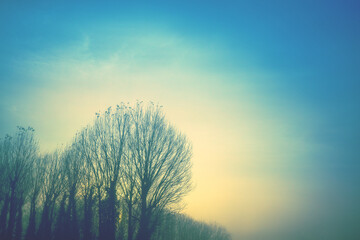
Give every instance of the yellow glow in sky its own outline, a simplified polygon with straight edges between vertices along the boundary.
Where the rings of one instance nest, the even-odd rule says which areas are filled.
[[[51,151],[62,144],[69,143],[76,132],[93,120],[94,113],[121,102],[153,101],[162,105],[169,121],[185,134],[193,144],[193,178],[196,188],[186,197],[187,207],[184,212],[197,219],[209,222],[215,221],[225,226],[231,231],[246,235],[252,232],[278,224],[278,221],[291,222],[307,207],[306,195],[310,190],[306,183],[298,181],[297,177],[287,173],[287,169],[296,169],[302,166],[300,159],[313,151],[307,137],[310,126],[300,126],[298,120],[305,118],[308,114],[300,109],[290,109],[258,90],[253,82],[257,78],[268,78],[277,77],[269,73],[239,71],[231,74],[212,65],[212,58],[227,58],[220,50],[206,49],[174,35],[162,33],[149,33],[139,39],[131,34],[114,46],[114,52],[106,57],[99,58],[93,55],[91,38],[84,36],[84,41],[61,51],[57,49],[44,55],[31,57],[24,62],[25,74],[36,80],[24,91],[22,102],[14,102],[13,112],[25,113],[22,117],[23,125],[32,125],[37,131],[42,151]]]

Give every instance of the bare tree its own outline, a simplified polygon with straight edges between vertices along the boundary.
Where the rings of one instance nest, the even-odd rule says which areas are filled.
[[[10,172],[10,165],[8,164],[10,160],[11,154],[12,142],[12,138],[10,135],[6,135],[5,139],[2,139],[0,147],[1,152],[0,153],[0,178],[2,183],[0,187],[1,194],[0,197],[0,201],[2,202],[2,206],[0,216],[0,238],[4,238],[6,234],[7,224],[7,218],[9,209],[10,199],[10,176],[9,178]]]
[[[169,239],[176,240],[190,239],[197,240],[231,240],[231,235],[221,226],[215,223],[210,224],[193,220],[193,219],[187,216],[182,214],[165,211],[161,219],[161,223],[154,234],[154,239],[159,240],[165,240]]]
[[[123,204],[124,212],[123,217],[127,216],[127,240],[133,240],[135,232],[136,224],[135,208],[138,203],[138,193],[136,192],[137,188],[136,177],[136,171],[134,163],[133,165],[133,160],[135,157],[132,152],[128,152],[125,158],[121,167],[121,179],[119,182],[120,189],[122,194],[123,200],[124,206]]]
[[[78,221],[77,200],[77,196],[79,192],[80,185],[80,181],[82,177],[81,172],[82,160],[79,156],[78,152],[73,146],[69,146],[61,152],[60,157],[60,169],[62,176],[62,193],[63,195],[58,213],[56,226],[57,230],[55,233],[55,239],[64,239],[75,240],[79,239],[80,234],[79,229]],[[68,203],[66,207],[66,202]]]
[[[64,181],[63,176],[61,170],[61,152],[57,151],[52,154],[48,154],[44,156],[45,168],[42,191],[41,193],[42,207],[42,212],[41,219],[37,233],[37,239],[42,240],[52,239],[52,228],[54,220],[54,216],[55,206],[57,200],[61,194],[63,190],[64,184],[63,186]]]
[[[120,167],[125,154],[126,142],[129,130],[129,116],[125,105],[118,106],[113,112],[110,106],[104,114],[98,114],[93,125],[86,128],[79,134],[78,140],[81,151],[86,160],[86,164],[90,167],[92,176],[94,177],[97,190],[98,202],[99,230],[99,238],[106,240],[114,240],[116,233],[116,223],[119,216],[118,211],[118,202],[117,191],[120,174]]]
[[[166,122],[160,107],[151,105],[146,110],[140,102],[133,109],[125,105],[117,106],[114,112],[110,107],[104,114],[98,114],[94,123],[81,131],[77,137],[76,143],[87,165],[92,170],[88,174],[88,179],[93,179],[93,183],[96,187],[98,200],[99,234],[99,239],[115,239],[116,223],[119,216],[118,205],[120,194],[124,203],[127,217],[127,240],[132,240],[137,227],[138,229],[137,239],[149,239],[157,224],[159,216],[164,209],[176,206],[184,195],[189,191],[191,186],[190,181],[191,176],[190,167],[191,147],[184,136],[179,133]],[[138,228],[135,223],[136,218],[139,222]],[[117,194],[117,189],[121,190]]]
[[[145,107],[140,103],[139,102],[131,112],[132,124],[129,145],[131,160],[135,170],[134,180],[137,194],[138,192],[140,213],[139,220],[139,228],[137,236],[137,240],[150,240],[151,236],[159,222],[160,216],[162,212],[165,208],[171,208],[177,205],[182,198],[191,188],[191,164],[190,159],[192,154],[191,147],[185,136],[175,130],[166,120],[160,106],[149,105]]]
[[[30,184],[30,209],[28,225],[25,237],[25,240],[35,240],[36,238],[36,213],[37,215],[36,208],[38,200],[43,184],[45,169],[44,158],[40,157],[37,157],[34,163],[33,167],[30,172],[31,176],[29,184]]]
[[[87,216],[93,216],[93,206],[95,203],[92,195],[95,194],[97,195],[98,207],[98,232],[101,233],[102,231],[102,216],[101,205],[104,180],[102,177],[103,171],[99,164],[100,160],[99,147],[98,138],[90,125],[81,131],[76,138],[75,143],[79,152],[81,153],[81,156],[84,160],[85,175],[86,179],[85,179],[83,191],[84,197],[84,205],[86,202],[86,206],[84,209],[84,217],[83,223],[84,229],[83,228],[84,235],[92,236],[93,235],[92,231],[93,219],[89,220],[84,218]],[[94,194],[94,188],[97,191]]]
[[[95,203],[95,195],[94,197],[96,187],[101,188],[102,182],[99,176],[100,175],[92,162],[92,158],[90,146],[90,142],[87,128],[81,132],[77,134],[74,141],[72,146],[77,153],[78,158],[81,159],[80,172],[81,172],[80,189],[80,195],[83,201],[83,218],[81,226],[83,235],[83,239],[93,240],[94,236],[93,224],[94,218],[94,214],[93,210]]]
[[[19,237],[19,231],[21,237],[22,225],[22,208],[24,204],[24,199],[29,189],[30,172],[37,156],[38,147],[34,137],[34,130],[30,126],[26,129],[22,127],[18,127],[18,131],[13,137],[7,136],[2,144],[1,164],[6,168],[3,170],[4,186],[5,184],[4,202],[0,216],[0,237],[5,237],[10,240],[15,237]]]
[[[103,113],[98,113],[93,123],[80,131],[68,147],[40,157],[33,129],[18,127],[18,132],[12,136],[7,135],[4,139],[0,139],[0,224],[0,239],[19,240],[45,240],[80,239],[93,240],[97,238],[103,240],[125,239],[130,240],[200,239],[215,240],[229,240],[230,236],[224,228],[199,222],[175,213],[181,206],[182,197],[191,189],[191,145],[184,136],[167,122],[160,106],[137,103],[134,108],[122,104],[114,109],[109,108]],[[26,233],[23,235],[23,222],[28,221]]]

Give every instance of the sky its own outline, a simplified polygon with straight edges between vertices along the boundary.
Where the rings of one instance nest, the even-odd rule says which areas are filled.
[[[195,219],[208,222],[216,222],[226,227],[235,240],[330,239],[360,239],[360,205],[360,156],[358,147],[360,142],[360,3],[356,1],[313,1],[158,1],[110,2],[91,1],[31,2],[2,0],[0,7],[0,136],[14,132],[17,125],[34,127],[42,152],[48,152],[70,142],[75,133],[93,121],[95,112],[102,111],[121,102],[152,101],[163,105],[167,119],[189,138],[193,145],[193,179],[196,187],[185,199],[187,206],[183,211]]]

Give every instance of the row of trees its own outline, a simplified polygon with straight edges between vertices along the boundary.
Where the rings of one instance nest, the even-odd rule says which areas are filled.
[[[76,134],[71,144],[65,148],[46,155],[40,155],[33,129],[18,127],[18,132],[12,136],[6,136],[0,143],[0,230],[0,239],[18,240],[22,239],[31,240],[95,239],[108,240],[122,239],[135,240],[168,239],[230,239],[226,231],[217,227],[193,222],[183,216],[172,213],[180,207],[182,198],[191,188],[191,146],[185,137],[170,125],[166,120],[160,106],[151,105],[145,106],[140,102],[133,107],[123,104],[114,109],[109,108],[103,113],[97,113],[94,122]],[[184,229],[189,237],[181,238]]]

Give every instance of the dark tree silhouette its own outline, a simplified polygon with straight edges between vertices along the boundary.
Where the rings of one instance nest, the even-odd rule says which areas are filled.
[[[33,129],[18,127],[17,133],[0,140],[0,225],[0,239],[9,240],[60,240],[64,239],[75,240],[136,240],[165,240],[190,239],[229,240],[230,236],[225,230],[217,225],[198,222],[175,212],[182,208],[181,199],[191,190],[191,143],[167,121],[161,107],[153,104],[145,105],[138,103],[133,107],[122,104],[113,109],[109,108],[103,113],[97,113],[94,122],[77,133],[71,144],[52,153],[40,155]]]
[[[99,228],[99,238],[106,240],[115,240],[116,226],[119,213],[117,191],[120,175],[120,167],[124,157],[129,129],[129,116],[127,107],[123,105],[117,107],[114,112],[110,107],[103,115],[98,114],[96,119],[93,125],[86,128],[80,133],[78,139],[80,143],[80,148],[82,153],[91,169],[97,185]],[[88,205],[91,201],[87,201]]]
[[[81,172],[82,161],[78,156],[78,152],[73,148],[68,148],[63,152],[61,160],[63,165],[62,168],[63,173],[65,182],[65,187],[64,192],[68,198],[68,204],[66,212],[64,212],[64,229],[67,233],[67,239],[71,240],[75,240],[79,239],[79,234],[80,234],[79,230],[78,217],[76,202],[76,197],[78,193],[80,184],[81,176]]]
[[[44,182],[42,192],[42,212],[41,219],[37,233],[37,239],[42,240],[52,239],[52,229],[54,220],[54,216],[55,206],[57,200],[61,194],[64,186],[63,183],[64,182],[62,173],[61,172],[60,152],[54,152],[56,153],[46,155],[44,158],[46,169],[45,167]]]
[[[4,204],[3,204],[0,216],[0,238],[5,238],[10,240],[21,237],[22,227],[22,209],[24,202],[24,197],[27,193],[29,189],[28,183],[31,177],[31,170],[37,156],[38,147],[34,137],[34,130],[30,127],[26,129],[22,127],[18,127],[18,131],[13,137],[7,136],[2,143],[1,152],[1,164],[4,169],[2,170],[4,185],[3,190],[4,190],[2,199],[4,199]]]
[[[135,232],[136,217],[135,216],[135,208],[139,201],[136,192],[136,185],[135,172],[136,170],[132,160],[136,156],[133,156],[129,151],[128,157],[124,159],[123,164],[121,169],[122,177],[119,185],[123,196],[124,215],[127,219],[127,240],[133,240]]]
[[[139,229],[137,237],[138,240],[150,240],[151,236],[159,222],[160,215],[166,207],[170,208],[176,205],[191,188],[191,164],[190,160],[191,156],[191,146],[183,135],[177,132],[166,120],[160,106],[150,105],[146,107],[139,103],[135,107],[131,112],[132,124],[129,145],[131,160],[135,170],[135,176],[134,176],[136,191],[138,193],[140,213],[139,220]]]
[[[36,207],[41,189],[43,185],[43,178],[45,173],[45,169],[44,158],[38,156],[35,160],[33,167],[31,170],[31,176],[29,184],[30,184],[30,192],[29,196],[30,200],[30,211],[29,216],[28,225],[25,237],[25,240],[36,240],[36,221],[37,209]]]

